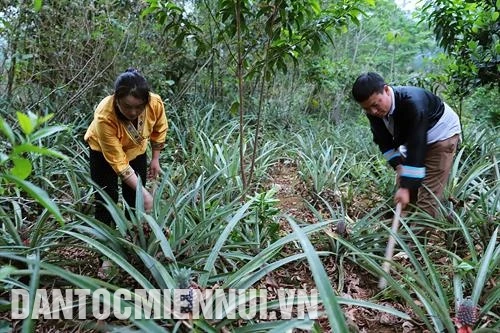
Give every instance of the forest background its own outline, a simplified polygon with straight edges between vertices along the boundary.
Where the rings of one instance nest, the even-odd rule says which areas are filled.
[[[500,250],[498,239],[500,197],[498,156],[500,32],[500,1],[423,0],[412,12],[404,11],[392,1],[356,0],[326,1],[315,0],[91,1],[37,1],[0,1],[0,57],[2,74],[0,84],[0,243],[1,331],[98,330],[195,331],[283,332],[289,329],[320,331],[454,332],[459,305],[468,299],[477,309],[477,320],[471,325],[477,332],[498,329],[500,289],[498,285]],[[419,212],[402,220],[402,231],[396,235],[399,256],[393,260],[391,277],[381,267],[393,212],[394,175],[372,142],[365,116],[349,95],[353,80],[364,71],[378,71],[390,84],[422,86],[438,94],[459,113],[464,136],[438,218]],[[322,318],[265,321],[229,319],[100,321],[9,319],[11,288],[24,288],[32,293],[38,288],[179,288],[178,273],[182,267],[192,270],[187,279],[190,288],[307,288],[318,288],[322,299]],[[113,79],[128,67],[137,67],[164,99],[170,128],[161,161],[164,172],[159,182],[146,184],[156,194],[153,213],[144,214],[141,201],[129,220],[125,218],[123,204],[108,203],[118,228],[110,228],[92,218],[93,191],[88,172],[88,149],[82,138],[98,102],[112,91]],[[101,278],[96,271],[102,258],[115,263],[114,275]],[[375,287],[379,276],[387,278],[388,288],[380,291]],[[433,234],[415,235],[417,230],[432,226]],[[270,305],[280,308],[271,296]]]

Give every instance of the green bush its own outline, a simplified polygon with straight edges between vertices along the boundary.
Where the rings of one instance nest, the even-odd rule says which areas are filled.
[[[476,120],[480,121],[485,120],[494,126],[500,126],[500,94],[497,87],[490,86],[478,87],[473,94],[465,100],[464,104],[466,109]]]

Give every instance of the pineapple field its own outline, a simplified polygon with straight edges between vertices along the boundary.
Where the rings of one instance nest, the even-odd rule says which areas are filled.
[[[460,332],[498,332],[500,328],[500,242],[500,158],[498,70],[490,64],[498,57],[498,46],[482,44],[476,32],[498,37],[498,3],[452,8],[461,19],[449,26],[437,9],[447,1],[427,1],[421,10],[410,15],[391,1],[348,0],[336,1],[91,1],[77,2],[61,0],[57,4],[41,1],[0,4],[2,76],[0,86],[0,332]],[[399,231],[390,231],[394,213],[395,174],[373,142],[368,121],[351,96],[351,86],[359,72],[378,70],[394,83],[420,86],[437,93],[459,113],[462,137],[436,218],[417,208],[401,216]],[[139,194],[134,209],[121,199],[115,202],[90,179],[89,148],[83,138],[98,102],[112,92],[115,77],[131,65],[142,70],[154,92],[163,97],[168,123],[167,141],[160,155],[161,176],[143,183],[153,197],[153,209],[147,213]],[[226,300],[217,316],[197,312],[206,294],[237,292],[237,298]],[[95,193],[101,194],[115,223],[108,225],[93,217]],[[155,303],[149,291],[159,292],[163,302],[178,308],[174,316],[151,316]],[[462,29],[471,43],[449,40],[455,27],[466,27],[474,21],[474,29]],[[396,242],[388,273],[384,269],[384,255],[390,235]],[[140,315],[122,315],[135,307],[134,299],[142,299]],[[80,303],[76,295],[99,295]],[[61,293],[74,295],[73,302],[61,300]],[[384,288],[377,287],[381,277],[387,282]],[[301,316],[301,304],[310,312]],[[244,298],[254,290],[253,299]],[[13,315],[22,307],[23,315]]]
[[[499,256],[498,233],[498,137],[494,131],[473,127],[464,133],[463,145],[458,154],[447,190],[448,202],[443,202],[438,219],[419,212],[402,219],[390,276],[381,267],[393,212],[390,200],[395,176],[374,151],[374,146],[363,143],[367,129],[361,126],[325,126],[314,120],[301,123],[292,136],[285,132],[275,132],[259,150],[255,171],[256,185],[242,198],[238,171],[237,122],[226,117],[218,120],[211,112],[197,114],[186,127],[192,132],[177,130],[180,126],[172,126],[163,174],[157,183],[147,185],[155,188],[154,210],[149,216],[139,209],[126,220],[123,204],[107,203],[118,227],[112,228],[94,219],[91,213],[93,188],[89,184],[84,147],[77,136],[60,133],[66,143],[74,137],[70,150],[61,145],[49,144],[54,153],[36,156],[30,163],[44,163],[47,176],[39,179],[40,187],[11,175],[12,186],[4,189],[2,247],[4,309],[10,309],[9,289],[22,287],[29,291],[42,288],[137,289],[267,289],[270,305],[280,288],[317,289],[334,297],[337,302],[320,304],[320,317],[316,320],[277,320],[270,321],[231,319],[210,320],[198,319],[122,322],[115,318],[101,322],[94,320],[9,320],[9,311],[4,312],[2,324],[15,331],[31,327],[37,331],[111,331],[119,329],[154,331],[266,331],[284,326],[304,330],[327,332],[335,325],[369,332],[423,332],[452,331],[457,325],[495,330],[498,324],[498,296],[496,283]],[[59,127],[47,125],[23,137],[22,131],[16,135],[25,142],[44,133],[58,133]],[[382,290],[376,288],[379,276],[386,276],[388,287]],[[109,260],[112,264],[105,275],[100,268],[101,260]],[[190,148],[181,146],[180,142],[191,142]],[[49,136],[44,140],[57,140],[58,136]],[[179,121],[173,113],[170,122]],[[190,313],[187,306],[181,312]]]

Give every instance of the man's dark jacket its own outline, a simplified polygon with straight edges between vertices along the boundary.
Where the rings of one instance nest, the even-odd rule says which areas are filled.
[[[420,187],[425,175],[425,167],[424,163],[427,147],[427,131],[435,125],[444,113],[444,104],[440,98],[428,91],[421,88],[408,86],[393,86],[395,108],[392,114],[394,125],[394,137],[386,127],[383,119],[371,115],[367,115],[370,122],[374,140],[392,167],[395,168],[402,163],[402,171],[399,185],[403,188],[414,189]],[[405,145],[407,150],[405,159],[402,157],[398,149],[400,145]]]

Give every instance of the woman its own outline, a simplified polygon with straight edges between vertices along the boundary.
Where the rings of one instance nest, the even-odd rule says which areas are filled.
[[[160,96],[151,92],[145,78],[136,70],[131,68],[119,75],[115,82],[114,89],[114,94],[106,97],[100,102],[95,111],[94,118],[87,131],[84,138],[90,147],[90,170],[92,180],[100,187],[116,202],[118,201],[118,176],[121,180],[123,197],[130,207],[135,207],[135,198],[137,187],[141,185],[145,211],[151,211],[153,204],[153,197],[141,183],[145,184],[146,178],[156,178],[160,171],[159,156],[164,144],[168,127],[163,103]],[[113,221],[112,217],[104,205],[102,196],[97,191],[95,218],[110,225]],[[151,142],[152,158],[148,171],[146,150],[148,142]]]

